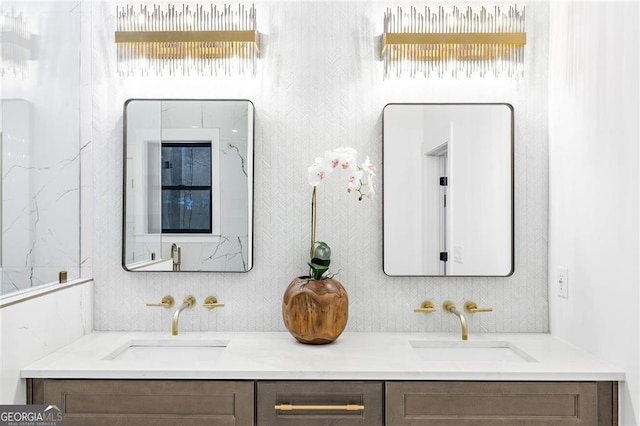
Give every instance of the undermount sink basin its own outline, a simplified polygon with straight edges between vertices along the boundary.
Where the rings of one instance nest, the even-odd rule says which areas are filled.
[[[535,359],[519,348],[507,341],[428,341],[410,341],[410,344],[422,360],[430,362],[529,362],[535,362]]]
[[[225,349],[229,342],[221,340],[184,340],[162,339],[151,339],[147,340],[131,340],[106,356],[102,359],[109,360],[134,360],[157,361],[185,362],[204,361],[211,361],[217,359]]]

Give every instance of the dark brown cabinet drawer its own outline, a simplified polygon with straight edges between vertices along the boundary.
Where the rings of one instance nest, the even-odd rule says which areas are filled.
[[[64,426],[100,426],[104,425],[167,426],[215,425],[224,426],[254,424],[254,382],[178,380],[74,380],[30,379],[31,404],[55,404],[64,408]]]
[[[557,426],[563,425],[600,426],[617,424],[617,387],[616,382],[386,382],[386,422],[388,426],[450,425],[463,426],[467,425],[480,426],[498,425]]]
[[[383,382],[368,382],[338,381],[334,382],[318,381],[306,381],[302,382],[288,381],[258,381],[257,386],[257,417],[259,426],[285,425],[296,426],[329,426],[355,425],[370,426],[383,425]]]

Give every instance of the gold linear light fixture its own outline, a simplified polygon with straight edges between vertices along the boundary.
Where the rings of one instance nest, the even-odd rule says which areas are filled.
[[[459,73],[468,77],[505,74],[511,77],[522,75],[524,66],[524,47],[526,43],[525,20],[525,11],[512,6],[505,11],[495,6],[493,13],[482,7],[478,14],[469,7],[463,12],[457,7],[453,7],[451,12],[445,12],[444,7],[432,8],[427,6],[422,13],[413,7],[406,13],[399,6],[395,12],[388,8],[384,15],[384,33],[382,37],[382,54],[385,78],[396,77],[407,75],[414,77],[436,75],[440,77],[447,75],[457,77]]]
[[[200,5],[190,6],[185,4],[178,6],[168,4],[164,10],[158,5],[151,7],[144,5],[138,8],[128,5],[117,9],[117,28],[115,34],[115,41],[117,45],[117,64],[119,74],[124,77],[136,75],[170,75],[174,76],[205,75],[240,75],[248,74],[255,75],[257,59],[259,55],[259,36],[256,26],[256,12],[253,4],[250,8],[240,5],[236,8],[226,5],[221,6],[213,5],[207,7]]]

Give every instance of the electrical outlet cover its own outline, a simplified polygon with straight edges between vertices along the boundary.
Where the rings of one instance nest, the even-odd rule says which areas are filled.
[[[558,269],[557,287],[558,295],[559,296],[564,298],[568,298],[568,269],[563,267]]]

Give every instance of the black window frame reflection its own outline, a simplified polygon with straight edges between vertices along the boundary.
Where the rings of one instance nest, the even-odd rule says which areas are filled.
[[[213,147],[211,142],[189,142],[163,141],[160,148],[208,148],[209,152],[209,185],[161,185],[161,198],[163,214],[164,215],[165,198],[166,191],[180,191],[184,192],[199,191],[205,191],[208,196],[208,225],[203,228],[181,228],[173,227],[165,228],[165,222],[163,219],[161,225],[162,233],[173,234],[213,234],[213,184],[212,180],[213,164]],[[161,169],[161,173],[164,173],[165,168],[163,159],[163,163]]]

